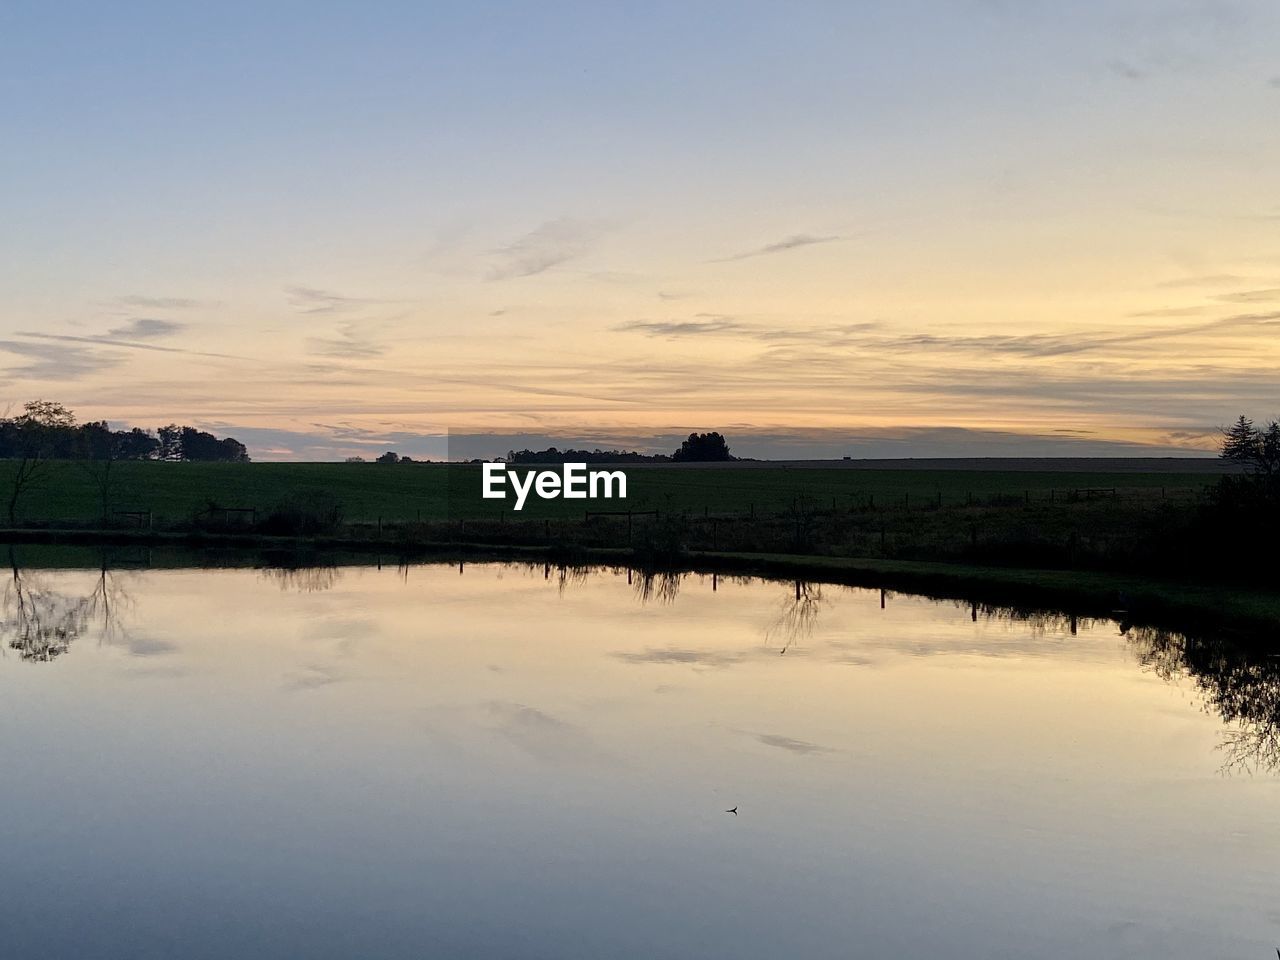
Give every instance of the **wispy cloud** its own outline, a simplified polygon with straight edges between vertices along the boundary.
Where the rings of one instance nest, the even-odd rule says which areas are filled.
[[[604,230],[603,224],[567,218],[561,218],[543,224],[506,246],[494,252],[495,261],[487,275],[490,281],[531,276],[545,272],[556,266],[585,255]]]
[[[124,306],[138,309],[151,310],[179,310],[192,309],[212,305],[208,302],[190,298],[161,296],[128,295],[117,298],[116,302]]]
[[[1247,278],[1234,274],[1221,273],[1178,278],[1157,283],[1156,287],[1170,289],[1200,287],[1211,286],[1227,286],[1239,284],[1245,282]]]
[[[652,321],[642,320],[625,322],[613,328],[620,332],[638,332],[658,337],[674,338],[748,332],[751,328],[732,317],[724,316],[718,316],[706,319]]]
[[[752,735],[756,740],[765,745],[800,755],[807,755],[827,753],[833,752],[831,748],[810,742],[776,734],[759,733]]]
[[[106,337],[130,340],[155,338],[172,335],[185,328],[185,324],[162,319],[146,318],[134,318],[123,325],[112,329],[107,332]]]
[[[1131,318],[1169,318],[1200,315],[1208,308],[1203,305],[1171,308],[1161,308],[1132,312],[1126,315]]]
[[[19,341],[15,340],[0,340],[0,350],[24,358],[27,362],[21,365],[6,368],[4,372],[8,375],[17,378],[44,380],[76,380],[102,371],[118,365],[123,359],[119,354],[72,343]]]
[[[488,712],[497,732],[514,745],[540,761],[557,763],[595,761],[603,758],[601,752],[585,729],[556,717],[540,709],[516,702],[496,701],[488,704]]]
[[[651,648],[643,651],[630,651],[613,654],[618,659],[629,664],[661,664],[719,668],[739,663],[745,659],[744,654],[727,651],[672,648],[658,649]]]
[[[1116,75],[1129,80],[1140,80],[1146,77],[1146,72],[1138,68],[1132,64],[1124,60],[1118,59],[1113,59],[1107,63],[1107,68]]]
[[[1213,298],[1222,302],[1247,304],[1252,303],[1265,303],[1280,300],[1280,288],[1269,288],[1256,290],[1240,291],[1235,293],[1219,295]]]
[[[840,236],[830,235],[793,234],[778,241],[755,249],[742,252],[725,257],[710,261],[714,263],[732,262],[755,257],[776,254],[803,247],[832,242],[839,240]]]
[[[286,288],[286,295],[291,305],[300,312],[308,315],[346,313],[392,302],[384,299],[352,297],[321,289],[301,286]]]
[[[732,336],[768,343],[808,342],[837,346],[848,342],[851,337],[876,329],[881,325],[874,321],[838,325],[798,326],[781,327],[744,321],[730,315],[702,313],[688,319],[626,321],[613,327],[614,331],[642,333],[650,336],[671,339],[706,336]]]
[[[309,352],[322,356],[338,358],[369,358],[379,356],[385,352],[385,348],[379,344],[369,335],[361,331],[356,323],[345,323],[340,326],[335,337],[311,337],[307,342]]]
[[[106,346],[220,359],[249,360],[254,358],[237,355],[164,346],[122,339],[110,335],[86,336],[48,334],[31,331],[17,331],[18,336],[32,339],[81,344],[96,344]]]

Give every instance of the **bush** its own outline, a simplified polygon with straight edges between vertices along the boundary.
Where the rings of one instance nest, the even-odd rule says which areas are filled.
[[[319,491],[304,495],[293,494],[276,504],[258,524],[259,531],[266,534],[288,536],[314,536],[331,532],[341,525],[343,518],[343,508],[341,503],[328,491]]]

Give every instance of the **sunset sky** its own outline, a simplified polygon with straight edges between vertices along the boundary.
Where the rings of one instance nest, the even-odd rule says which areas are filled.
[[[667,450],[692,429],[722,429],[738,453],[760,456],[890,456],[1208,452],[1222,422],[1280,412],[1280,3],[1197,0],[644,3],[13,3],[0,6],[0,391],[11,408],[34,396],[62,400],[82,417],[152,427],[175,419],[243,439],[256,459],[332,459],[387,450],[430,455],[446,431],[455,457],[557,442]]]

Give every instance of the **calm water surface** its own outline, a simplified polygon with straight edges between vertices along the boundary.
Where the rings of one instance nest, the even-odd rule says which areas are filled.
[[[1268,659],[1237,661],[1173,637],[1050,618],[1023,622],[944,602],[851,589],[695,577],[644,584],[619,571],[573,576],[503,565],[315,570],[16,571],[6,589],[0,671],[0,866],[9,900],[0,915],[0,955],[29,958],[942,958],[1271,958],[1280,939],[1280,786],[1273,766],[1280,684]]]

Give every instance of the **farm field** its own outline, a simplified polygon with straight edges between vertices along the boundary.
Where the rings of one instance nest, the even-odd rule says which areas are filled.
[[[120,462],[113,466],[110,484],[111,511],[151,511],[156,524],[186,523],[210,506],[253,509],[263,515],[289,502],[306,504],[329,502],[340,506],[344,521],[356,523],[491,519],[581,518],[585,510],[626,510],[699,515],[778,515],[800,504],[819,509],[927,509],[1018,498],[1027,503],[1061,503],[1084,499],[1134,500],[1189,499],[1217,478],[1197,463],[1197,472],[1110,470],[1059,470],[1046,460],[1044,469],[870,469],[739,464],[732,467],[627,467],[629,495],[626,501],[538,500],[531,496],[521,514],[511,514],[512,502],[481,499],[481,473],[478,465],[338,463],[192,463]],[[21,498],[17,518],[20,523],[97,524],[102,516],[101,493],[80,463],[49,463],[42,483]],[[7,491],[16,464],[0,460],[0,491]]]

